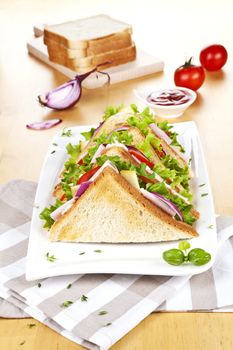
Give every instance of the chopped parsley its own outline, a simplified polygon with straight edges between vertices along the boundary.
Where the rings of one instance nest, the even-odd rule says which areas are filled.
[[[54,150],[50,153],[53,154],[57,151]]]
[[[66,288],[69,289],[73,286],[72,285],[71,283],[69,284],[68,284]]]
[[[38,283],[37,286],[39,288],[41,288],[42,284],[40,283]]]
[[[88,301],[88,297],[84,295],[81,296],[81,301],[83,302],[87,302]]]
[[[27,342],[25,340],[23,341],[19,344],[21,346],[25,344]]]
[[[97,314],[101,316],[103,315],[106,315],[108,312],[104,310],[101,311]]]
[[[201,197],[204,197],[208,195],[208,193],[203,193],[202,192]]]
[[[27,328],[32,328],[36,326],[36,324],[34,323],[30,323],[26,325],[29,327]]]
[[[72,133],[72,130],[70,129],[63,128],[65,129],[62,130],[61,137],[71,137]]]
[[[207,227],[210,229],[213,229],[213,224],[211,224]]]
[[[60,306],[63,308],[67,308],[73,304],[73,301],[72,301],[66,300],[68,301],[64,301]]]
[[[55,262],[56,258],[54,255],[49,255],[49,252],[47,252],[45,256],[46,260],[50,262]]]
[[[205,183],[201,184],[200,183],[199,187],[202,187],[206,185]]]
[[[79,255],[84,255],[86,253],[84,252],[80,252]]]
[[[103,327],[107,327],[113,324],[110,322],[106,323]]]
[[[102,253],[103,251],[99,249],[93,251],[96,253]]]

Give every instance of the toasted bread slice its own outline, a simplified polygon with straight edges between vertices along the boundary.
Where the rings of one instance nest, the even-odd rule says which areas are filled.
[[[127,34],[127,35],[132,33],[132,27],[128,24],[117,20],[110,17],[106,15],[98,15],[92,17],[81,19],[75,21],[54,25],[46,26],[44,32],[44,37],[55,41],[71,49],[87,48],[88,47],[98,45],[104,45],[110,41],[113,41],[122,38]]]
[[[85,48],[74,49],[70,49],[63,45],[53,40],[44,37],[44,42],[47,47],[50,58],[56,58],[58,55],[64,58],[74,59],[92,56],[102,54],[110,51],[122,49],[128,47],[132,45],[132,41],[130,33],[125,33],[125,35],[114,40],[110,40],[104,44],[98,44]]]
[[[149,201],[120,175],[116,173],[110,168],[105,168],[104,170],[70,209],[66,212],[54,223],[49,232],[50,241],[83,242],[129,243],[169,241],[181,239],[186,239],[198,236],[198,233],[190,226],[174,219]]]

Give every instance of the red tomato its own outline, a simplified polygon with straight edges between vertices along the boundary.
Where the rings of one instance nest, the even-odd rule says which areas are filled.
[[[216,44],[207,47],[203,49],[200,53],[200,61],[202,65],[206,70],[211,71],[216,71],[220,69],[224,66],[226,62],[228,57],[227,50],[221,45]]]
[[[84,182],[88,181],[98,170],[99,168],[100,170],[100,166],[98,166],[90,170],[81,176],[78,181],[77,184],[78,185],[82,184]]]
[[[129,150],[129,153],[139,160],[140,161],[144,163],[150,167],[151,168],[155,167],[154,166],[153,162],[149,161],[147,158],[136,151],[134,150]]]
[[[185,87],[191,89],[195,91],[199,89],[202,85],[205,79],[205,74],[204,70],[202,66],[196,66],[191,63],[192,59],[191,57],[190,60],[183,65],[176,69],[176,70],[174,74],[174,80],[176,85],[178,86]]]

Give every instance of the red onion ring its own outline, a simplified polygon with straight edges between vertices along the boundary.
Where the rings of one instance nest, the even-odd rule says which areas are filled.
[[[93,181],[85,181],[87,182],[83,182],[79,187],[75,195],[75,199],[76,198],[82,197],[80,196],[85,192],[92,182]]]
[[[62,122],[62,120],[57,118],[53,119],[52,119],[45,121],[40,121],[31,123],[26,125],[27,128],[35,130],[43,130],[48,129],[52,127],[57,125]]]
[[[172,216],[173,217],[175,217],[175,215],[178,215],[179,219],[183,222],[183,218],[182,214],[176,205],[158,193],[156,192],[151,192],[144,190],[146,189],[141,188],[141,193],[148,199],[163,210],[168,214]]]

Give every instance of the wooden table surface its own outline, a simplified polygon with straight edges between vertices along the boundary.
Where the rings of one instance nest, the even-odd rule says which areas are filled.
[[[222,43],[228,49],[229,57],[227,64],[221,72],[207,74],[205,84],[199,91],[197,101],[178,121],[194,120],[198,126],[204,151],[214,198],[216,213],[233,216],[233,188],[232,184],[233,164],[232,160],[233,148],[233,43],[232,39],[233,27],[233,2],[229,0],[163,1],[159,3],[151,0],[137,1],[123,0],[104,1],[84,0],[48,1],[12,0],[0,0],[0,182],[4,183],[15,178],[20,178],[37,181],[45,153],[50,139],[61,128],[74,125],[93,124],[97,122],[107,105],[129,104],[137,102],[132,92],[133,88],[146,87],[156,89],[160,87],[167,87],[173,85],[173,71],[189,57],[194,55],[194,62],[198,63],[199,52],[204,46],[214,43]],[[95,90],[85,90],[81,100],[73,109],[62,112],[54,112],[39,106],[35,97],[41,92],[45,92],[66,81],[65,77],[27,54],[26,43],[33,35],[32,28],[35,23],[60,22],[100,13],[105,13],[131,23],[134,29],[134,39],[137,46],[165,60],[165,72]],[[149,349],[233,349],[233,315],[221,313],[157,313],[150,316],[111,348],[115,350]],[[26,326],[32,320],[8,320],[0,319],[0,350],[9,350],[21,348],[33,350],[42,349],[60,349],[73,350],[82,348],[37,322],[37,326],[30,329]],[[46,131],[33,131],[26,129],[25,125],[29,122],[48,119],[54,117],[63,118],[63,124]]]

